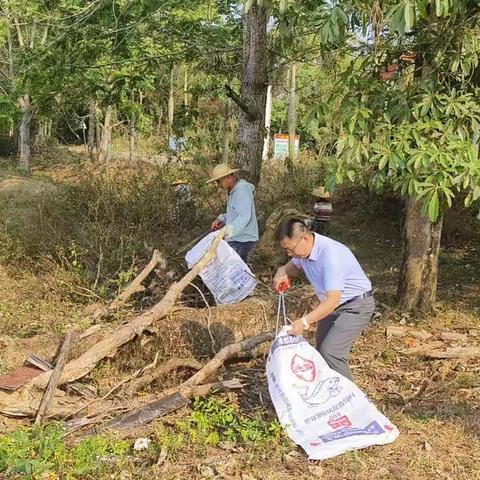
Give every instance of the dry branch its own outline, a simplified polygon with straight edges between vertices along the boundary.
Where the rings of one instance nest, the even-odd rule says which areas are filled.
[[[139,378],[131,382],[127,390],[128,394],[132,395],[146,386],[165,375],[171,371],[178,368],[190,368],[195,370],[199,370],[202,368],[202,364],[193,358],[173,358],[166,361],[166,362],[155,369],[151,370],[146,374]]]
[[[69,350],[73,333],[73,327],[69,326],[67,332],[66,336],[59,353],[54,370],[51,374],[49,381],[41,402],[36,416],[35,423],[37,425],[41,424],[42,420],[46,417],[48,408],[54,395],[64,368],[66,360]]]
[[[188,398],[205,395],[213,389],[222,388],[240,388],[241,386],[237,380],[210,384],[205,384],[201,385],[207,378],[217,373],[218,369],[229,359],[235,356],[240,352],[251,350],[262,343],[272,340],[275,336],[274,332],[266,332],[234,344],[229,345],[220,350],[209,362],[194,375],[180,385],[162,392],[161,398],[140,407],[107,423],[103,428],[108,428],[123,429],[137,427],[169,413],[188,404]]]
[[[156,267],[162,260],[162,257],[158,250],[155,250],[149,263],[145,267],[125,289],[108,305],[99,307],[91,314],[86,317],[95,321],[97,321],[103,317],[104,317],[121,306],[128,301],[131,296],[144,290],[142,283],[147,277]]]
[[[274,332],[266,332],[234,344],[229,345],[223,348],[200,370],[194,375],[184,382],[181,387],[186,387],[203,383],[207,378],[217,372],[219,368],[221,368],[225,361],[233,357],[240,352],[251,350],[262,343],[273,340],[275,336]]]
[[[439,341],[434,341],[429,343],[410,348],[401,352],[402,353],[406,355],[423,355],[430,351],[435,350],[444,346],[443,342]]]
[[[453,348],[448,348],[444,351],[437,350],[427,351],[423,353],[424,357],[435,359],[467,358],[475,358],[480,357],[480,347],[451,347]]]
[[[221,229],[206,253],[182,279],[171,286],[161,301],[144,313],[133,318],[130,322],[120,326],[117,330],[106,336],[79,357],[66,365],[58,385],[74,381],[85,376],[103,359],[107,357],[113,357],[119,348],[137,336],[141,335],[152,324],[167,315],[182,292],[208,263],[215,258],[218,245],[225,235],[225,230]],[[0,414],[17,417],[33,416],[38,408],[38,400],[32,392],[32,388],[43,389],[47,386],[52,372],[45,372],[32,380],[18,391],[11,395],[0,393]],[[59,410],[55,414],[65,414],[65,408]]]

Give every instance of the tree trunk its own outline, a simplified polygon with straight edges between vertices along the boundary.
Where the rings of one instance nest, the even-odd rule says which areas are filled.
[[[100,162],[106,162],[110,161],[111,157],[111,143],[112,129],[111,124],[112,110],[112,106],[109,105],[106,109],[104,121],[102,128],[100,145],[100,149],[98,157]]]
[[[188,114],[189,99],[188,90],[188,68],[185,64],[184,77],[184,105],[186,114]]]
[[[21,112],[21,118],[19,130],[19,151],[20,149],[19,166],[20,170],[28,174],[30,173],[31,156],[30,143],[30,135],[31,117],[30,98],[28,94],[24,94],[19,100]]]
[[[133,110],[130,115],[129,128],[129,158],[132,162],[134,155],[136,139],[136,133],[135,124],[136,118],[135,113]]]
[[[267,92],[265,112],[265,135],[262,156],[262,160],[267,160],[269,155],[270,147],[271,120],[272,110],[272,85],[268,85]]]
[[[288,123],[289,145],[289,158],[290,162],[294,162],[296,155],[295,148],[296,126],[296,64],[294,61],[291,66],[290,73],[289,97],[288,112]]]
[[[96,122],[96,117],[97,105],[95,100],[90,100],[89,104],[88,127],[88,133],[87,148],[88,156],[91,161],[94,161],[96,156],[96,130],[95,126]]]
[[[168,115],[167,141],[167,144],[170,145],[170,138],[172,135],[172,130],[174,114],[174,67],[172,66],[170,74],[170,85],[169,89],[168,108],[167,117]]]
[[[227,98],[225,106],[225,113],[223,131],[223,140],[222,159],[223,163],[228,163],[230,154],[230,142],[231,124],[230,126],[231,120],[231,103],[229,98]]]
[[[407,199],[405,221],[403,232],[403,256],[398,289],[399,303],[401,308],[406,311],[416,311],[427,312],[433,309],[436,297],[438,266],[438,260],[442,226],[442,216],[433,224],[427,217],[423,217],[421,213],[421,201],[417,199]]]
[[[258,185],[260,179],[262,158],[262,152],[264,140],[264,116],[268,78],[267,69],[268,65],[267,48],[267,13],[265,8],[258,6],[256,2],[244,13],[243,20],[243,72],[240,99],[233,98],[240,106],[235,164],[244,171],[245,175],[253,184]]]

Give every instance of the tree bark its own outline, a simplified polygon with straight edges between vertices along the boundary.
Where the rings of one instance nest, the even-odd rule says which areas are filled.
[[[438,267],[438,260],[442,226],[442,215],[437,221],[433,223],[421,214],[421,201],[417,199],[407,199],[405,221],[403,232],[403,258],[398,289],[398,294],[400,307],[406,311],[416,311],[427,312],[432,310],[436,299]]]
[[[111,124],[112,110],[112,106],[110,105],[106,108],[104,122],[102,128],[101,136],[99,153],[98,158],[100,162],[106,162],[110,161],[111,157],[111,143],[112,129]]]
[[[88,156],[92,162],[94,161],[96,156],[96,129],[95,127],[97,106],[96,101],[92,99],[89,103],[88,129],[88,133],[87,146]]]
[[[229,161],[230,151],[230,140],[231,124],[230,126],[231,120],[231,101],[227,97],[225,107],[225,113],[223,131],[223,139],[222,160],[226,165]]]
[[[168,124],[167,133],[167,145],[170,145],[170,138],[172,135],[172,131],[174,115],[174,67],[172,66],[170,73],[170,83],[169,90],[168,105],[167,120]]]
[[[19,163],[19,168],[24,172],[28,174],[30,173],[31,161],[30,131],[32,113],[31,115],[30,96],[26,94],[19,98],[21,113],[21,118],[19,130],[19,148],[20,152]]]
[[[267,49],[267,13],[265,7],[259,6],[255,3],[243,15],[243,67],[242,84],[240,96],[232,95],[231,98],[241,107],[238,122],[238,133],[235,163],[244,173],[247,179],[257,186],[260,179],[264,138],[264,116],[268,78],[267,68],[268,64]]]
[[[136,130],[135,126],[136,118],[135,113],[133,110],[130,115],[129,126],[129,160],[132,161],[134,156],[136,140]]]
[[[288,124],[289,146],[289,158],[290,162],[294,162],[296,155],[295,148],[296,126],[296,64],[294,61],[291,65],[290,74],[289,94],[288,115]]]
[[[262,161],[267,160],[269,155],[270,149],[271,120],[272,110],[272,85],[268,85],[267,92],[265,112],[265,135],[262,156]]]

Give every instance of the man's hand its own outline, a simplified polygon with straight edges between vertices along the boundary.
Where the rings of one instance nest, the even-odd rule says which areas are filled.
[[[215,231],[223,227],[224,223],[224,222],[218,219],[217,219],[212,223],[211,228],[211,230]]]
[[[288,333],[289,335],[298,336],[302,335],[304,333],[305,329],[304,323],[302,318],[291,323]]]
[[[291,280],[289,276],[287,275],[286,271],[285,266],[281,266],[277,271],[274,277],[273,282],[273,287],[278,293],[288,290],[291,284]]]

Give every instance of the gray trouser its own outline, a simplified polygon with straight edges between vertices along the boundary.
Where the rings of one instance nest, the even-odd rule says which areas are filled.
[[[369,323],[373,315],[375,308],[375,302],[372,296],[352,301],[346,305],[341,305],[328,316],[318,322],[316,333],[316,347],[329,366],[337,372],[352,380],[352,376],[348,362],[348,357],[354,340],[360,335],[363,330]]]

